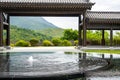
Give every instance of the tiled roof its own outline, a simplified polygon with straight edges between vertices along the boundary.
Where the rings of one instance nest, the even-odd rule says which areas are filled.
[[[0,2],[11,2],[24,3],[88,3],[90,1],[88,0],[0,0]]]
[[[100,12],[88,11],[86,17],[88,18],[89,22],[95,22],[100,23],[98,22],[107,23],[120,23],[120,12]]]
[[[120,12],[96,12],[88,11],[87,13],[87,17],[90,18],[105,19],[120,19]]]
[[[54,10],[52,9],[56,10],[60,9],[65,11],[66,8],[66,10],[70,9],[68,10],[72,10],[76,11],[74,10],[79,11],[80,9],[84,10],[83,9],[87,10],[85,9],[91,9],[92,5],[94,5],[94,3],[92,3],[88,0],[0,0],[0,9],[3,10],[14,10],[12,9],[17,10],[18,10],[22,9],[20,10],[26,9],[26,10],[30,9],[28,10],[32,9],[37,10],[35,9],[39,10],[38,9],[47,10],[49,11],[50,9]]]

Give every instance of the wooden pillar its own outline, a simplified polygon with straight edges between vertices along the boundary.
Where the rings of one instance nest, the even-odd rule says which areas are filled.
[[[78,28],[78,46],[81,46],[82,44],[82,39],[81,34],[82,30],[81,21],[81,14],[79,17],[79,21],[78,25],[79,23]]]
[[[0,12],[0,47],[4,46],[3,45],[3,14],[1,10]]]
[[[6,41],[6,45],[9,46],[10,46],[10,18],[8,14],[7,16],[7,24],[8,22],[7,30]]]
[[[87,54],[85,53],[83,53],[83,59],[85,60],[87,56]]]
[[[110,46],[112,46],[113,38],[113,31],[111,27],[110,32]]]
[[[105,33],[103,29],[102,32],[102,41],[101,39],[102,45],[105,45],[105,40],[104,33]]]
[[[111,54],[110,56],[110,60],[112,60],[113,59],[113,55]]]
[[[86,12],[84,12],[83,15],[83,46],[86,46]]]
[[[105,57],[103,53],[102,55],[102,59],[106,58]]]
[[[79,59],[81,59],[82,55],[82,53],[78,53],[79,57],[78,55]]]

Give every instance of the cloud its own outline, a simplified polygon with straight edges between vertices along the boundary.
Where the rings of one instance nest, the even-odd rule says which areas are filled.
[[[91,0],[91,2],[95,2],[96,4],[93,6],[92,10],[95,11],[120,11],[120,7],[119,9],[120,5],[120,0]]]
[[[78,28],[78,17],[43,17],[43,18],[57,26],[62,28],[65,29],[69,28],[76,29]]]

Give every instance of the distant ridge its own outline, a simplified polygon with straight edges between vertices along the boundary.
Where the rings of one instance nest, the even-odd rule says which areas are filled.
[[[37,30],[39,29],[42,30],[40,29],[54,28],[60,28],[56,26],[44,19],[45,18],[39,17],[10,17],[11,21],[10,19],[10,23],[11,25],[15,25],[19,27],[33,30]]]
[[[38,33],[48,36],[55,37],[62,37],[63,35],[63,33],[64,29],[58,27],[44,19],[45,18],[39,17],[10,17],[11,21],[10,19],[10,24],[14,26],[18,26],[17,27],[26,29],[33,30]]]

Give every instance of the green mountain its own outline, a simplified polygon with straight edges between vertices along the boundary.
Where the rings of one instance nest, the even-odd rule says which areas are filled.
[[[62,37],[63,35],[64,30],[63,29],[55,28],[46,28],[48,29],[38,30],[34,31],[48,36],[55,37]]]
[[[34,30],[38,33],[41,33],[48,36],[56,37],[60,37],[64,34],[62,34],[64,30],[65,29],[62,29],[45,20],[44,18],[40,17],[10,17],[11,21],[10,19],[10,24],[13,25],[20,27],[18,28],[23,28],[27,29]]]
[[[43,29],[50,28],[58,28],[58,27],[47,21],[43,18],[41,17],[10,17],[11,21],[10,22],[11,25],[15,25],[19,27],[33,30]]]
[[[13,43],[20,40],[24,40],[28,41],[33,38],[36,38],[40,40],[45,40],[46,39],[50,40],[52,37],[44,35],[40,33],[38,33],[33,30],[26,29],[17,27],[18,26],[11,26],[11,36],[10,36],[12,43]]]

